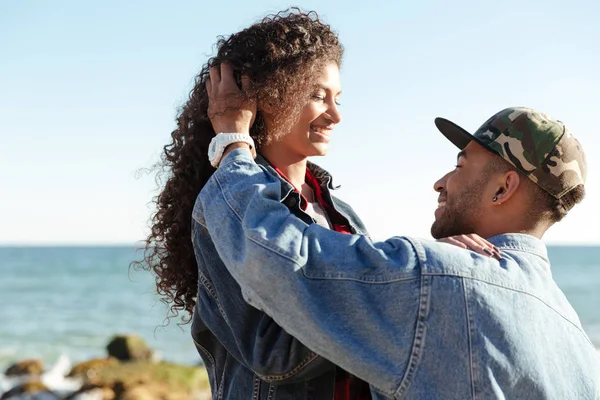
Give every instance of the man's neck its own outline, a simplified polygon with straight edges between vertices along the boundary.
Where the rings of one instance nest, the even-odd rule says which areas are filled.
[[[279,169],[296,189],[301,190],[305,181],[307,162],[307,158],[293,154],[286,149],[279,146],[268,146],[261,148],[260,152],[264,158],[268,160],[270,164]]]
[[[496,221],[486,220],[481,221],[480,226],[475,233],[484,238],[489,238],[497,235],[515,233],[527,234],[535,237],[541,239],[549,227],[546,223],[539,221],[532,223],[517,223],[518,219],[515,217],[509,218],[508,216]]]

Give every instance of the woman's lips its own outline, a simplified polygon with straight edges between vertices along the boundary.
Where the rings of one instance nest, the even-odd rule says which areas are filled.
[[[317,137],[320,141],[328,143],[330,141],[331,137],[331,133],[332,129],[330,128],[320,127],[311,125],[310,127],[310,131],[312,135]]]

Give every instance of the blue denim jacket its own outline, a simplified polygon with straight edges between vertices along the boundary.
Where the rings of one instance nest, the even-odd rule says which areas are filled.
[[[247,151],[239,149],[229,154],[198,197],[195,218],[210,232],[227,267],[241,286],[244,297],[249,303],[271,315],[276,322],[316,352],[371,384],[372,396],[377,399],[600,399],[600,363],[594,347],[583,330],[577,315],[552,278],[545,246],[536,237],[520,234],[501,235],[488,239],[502,250],[503,259],[499,261],[442,243],[397,236],[384,242],[373,242],[366,236],[337,234],[314,224],[309,226],[293,216],[279,201],[282,195],[278,181],[253,162]]]
[[[204,225],[197,222],[202,220],[202,211],[195,208],[192,232],[193,244],[198,266],[199,284],[198,297],[192,320],[192,337],[207,369],[214,399],[333,399],[336,374],[340,369],[307,348],[299,341],[287,333],[268,316],[245,302],[239,286],[228,272],[215,248],[211,235]],[[322,185],[324,195],[349,222],[354,233],[366,233],[364,226],[350,207],[330,194],[329,190],[334,188],[329,173],[310,163],[308,168]],[[288,207],[293,214],[309,224],[313,222],[312,218],[300,209],[300,196],[287,181],[281,178],[260,155],[257,159],[279,184],[281,203]]]

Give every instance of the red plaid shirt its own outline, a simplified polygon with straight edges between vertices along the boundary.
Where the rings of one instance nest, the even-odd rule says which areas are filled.
[[[368,384],[338,367],[336,370],[336,379],[334,400],[371,400],[370,388]],[[349,234],[351,233],[351,228],[347,219],[342,215],[327,201],[323,195],[323,191],[318,180],[312,174],[307,167],[305,178],[305,182],[311,187],[315,195],[315,199],[327,214],[332,225],[332,229],[338,232]],[[301,198],[301,209],[305,211],[308,203],[307,199],[299,191]],[[274,167],[278,174],[285,179],[291,184],[291,181],[278,168]],[[297,188],[292,184],[297,192]]]

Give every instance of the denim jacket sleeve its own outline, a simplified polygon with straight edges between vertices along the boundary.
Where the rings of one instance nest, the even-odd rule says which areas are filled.
[[[275,323],[271,317],[245,302],[242,295],[233,278],[225,271],[222,263],[206,258],[203,250],[208,249],[214,251],[212,239],[204,225],[203,215],[194,214],[193,238],[197,261],[200,265],[204,264],[204,271],[200,271],[199,277],[202,287],[198,300],[200,305],[201,320],[195,320],[196,330],[202,330],[197,326],[202,324],[212,332],[231,355],[263,380],[275,385],[288,384],[307,381],[335,368],[334,364],[313,352]]]
[[[424,329],[423,311],[427,306],[417,252],[409,239],[397,237],[384,242],[374,243],[367,236],[339,234],[314,224],[308,225],[295,217],[278,201],[281,197],[279,182],[254,162],[247,151],[238,149],[228,154],[199,196],[205,215],[207,227],[226,266],[241,287],[245,300],[273,317],[277,323],[317,353],[371,384],[383,393],[392,396],[415,370],[421,338],[419,332]]]

